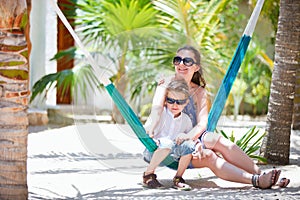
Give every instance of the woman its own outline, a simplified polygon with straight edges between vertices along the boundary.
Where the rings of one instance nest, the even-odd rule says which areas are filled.
[[[175,77],[185,79],[189,86],[190,100],[184,111],[191,118],[194,128],[188,133],[186,137],[193,137],[196,141],[199,137],[203,146],[202,148],[206,149],[204,156],[194,156],[190,164],[195,168],[209,167],[215,174],[215,175],[225,180],[248,184],[253,184],[253,186],[261,188],[270,188],[275,185],[279,177],[281,171],[275,169],[265,174],[261,175],[261,170],[238,146],[226,139],[219,134],[210,132],[206,132],[206,128],[208,120],[208,115],[207,96],[205,88],[206,83],[202,75],[202,69],[200,63],[200,52],[191,46],[185,46],[177,50],[176,55],[173,60],[173,63],[175,68]],[[166,86],[174,77],[174,76],[166,78],[160,82],[157,88],[153,99],[151,113],[147,121],[147,123],[157,124],[161,114],[164,103],[166,91]],[[223,158],[218,157],[215,152],[221,153]],[[153,130],[149,129],[147,132],[152,135]],[[286,186],[288,183],[281,184],[280,186]],[[200,154],[201,155],[202,150],[199,150]]]

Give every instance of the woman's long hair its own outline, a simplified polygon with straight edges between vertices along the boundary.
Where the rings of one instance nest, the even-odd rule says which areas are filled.
[[[196,60],[196,64],[199,66],[199,70],[195,72],[194,73],[191,81],[196,84],[204,88],[205,88],[206,84],[206,82],[204,78],[203,77],[203,73],[201,63],[201,57],[200,53],[197,49],[192,46],[188,45],[182,47],[177,50],[177,53],[183,50],[185,50],[192,51]]]

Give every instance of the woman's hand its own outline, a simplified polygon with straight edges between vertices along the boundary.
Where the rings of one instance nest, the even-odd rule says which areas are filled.
[[[150,138],[154,138],[154,136],[153,132],[151,133],[147,132],[147,134],[148,134]]]
[[[148,117],[145,124],[143,126],[146,132],[149,136],[150,138],[154,138],[154,134],[155,124],[154,124],[152,119],[149,117]]]
[[[144,125],[144,128],[146,132],[149,136],[150,138],[154,138],[153,128],[151,128],[151,126]]]
[[[157,146],[159,146],[160,143],[159,140],[158,140],[154,138],[154,134],[152,130],[152,133],[149,129],[148,131],[145,127],[146,132],[149,136],[149,137],[153,139]]]
[[[195,151],[191,154],[195,157],[197,157],[201,160],[203,152],[203,147],[201,142],[199,142],[196,144]]]
[[[208,149],[203,149],[203,145],[202,142],[199,141],[196,145],[195,149],[196,150],[192,153],[193,157],[197,157],[200,161],[203,157],[204,158],[210,154],[208,153],[212,151]]]

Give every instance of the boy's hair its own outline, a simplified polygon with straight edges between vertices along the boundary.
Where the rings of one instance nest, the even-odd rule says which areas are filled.
[[[184,79],[175,79],[171,81],[168,85],[166,89],[167,89],[167,92],[171,91],[176,92],[180,92],[184,94],[187,99],[189,96],[189,87],[187,83]]]

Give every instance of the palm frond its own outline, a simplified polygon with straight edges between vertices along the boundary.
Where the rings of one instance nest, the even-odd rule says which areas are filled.
[[[220,131],[223,136],[231,141],[241,148],[248,156],[254,159],[256,159],[262,162],[266,162],[266,159],[258,155],[256,155],[257,152],[260,148],[262,143],[262,139],[263,139],[266,133],[266,132],[260,135],[257,139],[253,139],[259,135],[259,128],[258,130],[256,126],[254,126],[248,130],[247,131],[239,140],[235,141],[235,137],[233,132],[231,132],[231,136],[229,138],[228,135],[222,130]],[[219,132],[218,130],[217,133]]]
[[[93,92],[97,88],[99,89],[100,84],[98,80],[95,76],[91,67],[89,66],[82,66],[80,67],[75,67],[71,69],[64,70],[56,73],[49,74],[44,76],[35,83],[32,90],[32,94],[30,100],[31,103],[39,94],[43,94],[44,90],[46,92],[55,88],[62,91],[61,92],[63,96],[70,88],[70,95],[74,97],[79,95],[78,94],[86,100],[87,99],[87,95],[86,91],[92,89]],[[46,96],[42,97],[46,99]]]

